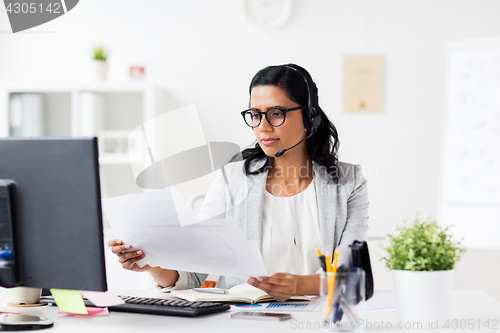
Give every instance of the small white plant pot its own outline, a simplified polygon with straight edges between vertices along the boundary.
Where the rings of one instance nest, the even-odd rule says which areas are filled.
[[[93,60],[92,62],[94,79],[99,80],[106,80],[108,71],[108,65],[106,61],[97,60]]]
[[[453,278],[453,270],[437,271],[418,271],[414,272],[402,270],[393,270],[393,279],[397,317],[399,322],[421,322],[423,328],[436,327],[442,327],[449,318],[450,307]]]

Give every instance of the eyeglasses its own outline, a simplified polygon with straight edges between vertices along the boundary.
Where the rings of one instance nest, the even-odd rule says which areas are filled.
[[[262,115],[266,115],[265,116],[267,120],[270,125],[276,127],[281,126],[285,121],[287,111],[288,112],[297,110],[305,108],[302,106],[293,108],[288,109],[283,107],[274,107],[269,109],[265,112],[263,112],[258,109],[252,108],[241,112],[246,124],[252,128],[258,127],[261,123],[262,119]]]

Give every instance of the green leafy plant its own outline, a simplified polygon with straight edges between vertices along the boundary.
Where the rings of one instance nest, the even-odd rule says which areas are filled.
[[[104,47],[101,46],[99,47],[94,48],[94,60],[106,61],[107,59],[107,52],[104,48]]]
[[[437,225],[436,221],[428,217],[422,217],[417,213],[416,217],[410,223],[405,220],[405,227],[396,227],[400,234],[394,235],[388,235],[389,242],[383,249],[387,252],[387,256],[381,258],[389,269],[399,270],[420,271],[432,271],[451,270],[460,259],[462,254],[466,251],[464,247],[460,246],[461,242],[453,242],[451,233],[448,232],[449,228],[443,228]]]

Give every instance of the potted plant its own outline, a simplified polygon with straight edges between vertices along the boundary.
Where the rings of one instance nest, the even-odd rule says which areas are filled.
[[[108,69],[107,58],[107,51],[101,46],[99,47],[94,48],[93,64],[94,70],[94,75],[96,79],[101,80],[105,80],[107,76]]]
[[[442,228],[436,222],[429,217],[422,217],[417,213],[416,217],[410,222],[405,221],[405,227],[397,227],[399,234],[395,235],[388,235],[388,244],[382,248],[387,252],[387,256],[382,258],[388,268],[392,270],[397,315],[399,322],[421,322],[424,328],[431,324],[440,327],[444,325],[449,316],[450,302],[453,278],[453,268],[465,251],[460,242],[453,241],[448,227]]]

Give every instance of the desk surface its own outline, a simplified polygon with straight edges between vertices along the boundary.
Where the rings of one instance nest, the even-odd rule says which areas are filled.
[[[167,329],[171,332],[244,332],[258,333],[271,331],[275,332],[296,331],[315,331],[313,324],[318,321],[319,312],[292,312],[292,321],[272,322],[234,319],[230,318],[231,313],[242,310],[232,309],[226,312],[200,317],[190,318],[111,312],[109,317],[78,317],[61,315],[57,314],[58,309],[55,305],[35,308],[8,308],[10,310],[17,312],[45,317],[54,321],[54,327],[45,332],[142,332],[163,332]],[[460,325],[464,326],[472,324],[474,328],[466,331],[476,332],[479,328],[494,332],[500,332],[500,303],[483,291],[462,291],[453,291],[453,296],[450,320],[457,320],[456,324],[457,329],[433,329],[427,330],[425,323],[423,328],[414,331],[422,332],[429,331],[436,332],[465,331],[460,329]],[[384,313],[367,313],[367,321],[372,323],[372,328],[368,328],[366,331],[408,332],[412,329],[395,329],[397,322],[395,311]],[[160,294],[153,290],[130,290],[115,292],[129,295],[171,298],[169,294]],[[6,308],[6,304],[9,298],[9,290],[0,287],[0,308]],[[393,296],[393,291],[376,291],[375,295],[382,295]],[[375,323],[381,324],[383,320],[384,329],[378,328]],[[386,329],[391,321],[393,329]],[[489,319],[489,330],[485,325]]]

